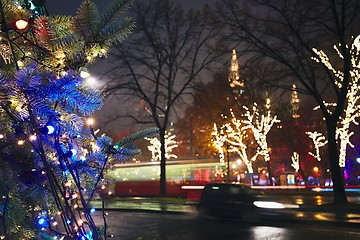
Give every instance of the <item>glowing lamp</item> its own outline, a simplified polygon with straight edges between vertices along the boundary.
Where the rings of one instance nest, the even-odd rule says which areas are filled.
[[[360,158],[359,156],[356,160],[360,165]]]
[[[27,28],[28,24],[28,22],[24,20],[20,19],[21,20],[17,20],[15,23],[16,28],[19,30],[23,30]]]

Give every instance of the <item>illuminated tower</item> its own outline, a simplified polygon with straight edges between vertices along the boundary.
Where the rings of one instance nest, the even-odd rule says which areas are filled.
[[[292,96],[291,100],[292,112],[292,117],[295,119],[300,117],[299,113],[298,113],[300,101],[299,97],[298,99],[298,94],[296,90],[296,86],[297,85],[293,84],[292,89]]]
[[[244,90],[244,81],[242,80],[240,80],[239,73],[239,66],[236,53],[236,49],[232,51],[232,56],[230,70],[228,77],[228,80],[236,98],[242,94]]]

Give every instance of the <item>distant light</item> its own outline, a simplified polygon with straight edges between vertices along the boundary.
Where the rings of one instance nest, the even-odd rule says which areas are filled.
[[[356,160],[360,165],[360,158],[359,156]]]
[[[20,19],[21,20],[17,20],[15,23],[16,28],[20,30],[25,30],[23,29],[27,28],[28,24],[28,22],[24,20]]]
[[[204,186],[181,186],[181,189],[192,190],[200,190],[204,188]]]
[[[92,208],[90,211],[90,213],[94,213],[96,211],[95,208]]]
[[[96,79],[93,77],[90,77],[86,78],[86,81],[88,85],[92,86],[96,84]]]

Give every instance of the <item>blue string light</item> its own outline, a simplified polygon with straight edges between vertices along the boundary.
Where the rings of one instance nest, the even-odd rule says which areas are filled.
[[[52,125],[47,125],[41,129],[42,133],[49,135],[54,133],[55,129]]]
[[[42,217],[39,217],[37,223],[38,223],[40,227],[44,228],[48,226],[48,222],[47,222],[45,217],[44,216],[40,216]]]

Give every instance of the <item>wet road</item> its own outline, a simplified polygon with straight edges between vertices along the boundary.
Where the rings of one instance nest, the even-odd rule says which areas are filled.
[[[280,191],[276,193],[274,193],[271,191],[265,191],[271,198],[276,199],[281,202],[289,204],[308,205],[312,206],[328,204],[333,202],[333,193],[331,192],[319,192],[313,191],[309,192],[301,191],[298,192],[294,191],[288,194],[285,190],[283,193]],[[350,193],[347,193],[347,198],[350,203],[355,203],[360,204],[360,193],[358,192],[354,192]]]
[[[202,220],[191,214],[164,214],[153,212],[109,211],[107,218],[109,228],[107,233],[114,236],[110,239],[121,240],[216,240],[220,239],[249,240],[319,240],[323,239],[332,240],[349,240],[360,239],[360,228],[341,228],[341,227],[308,223],[293,224],[275,221],[271,222],[251,224],[239,221],[219,220]],[[95,220],[100,227],[101,224],[101,212],[96,212]]]

